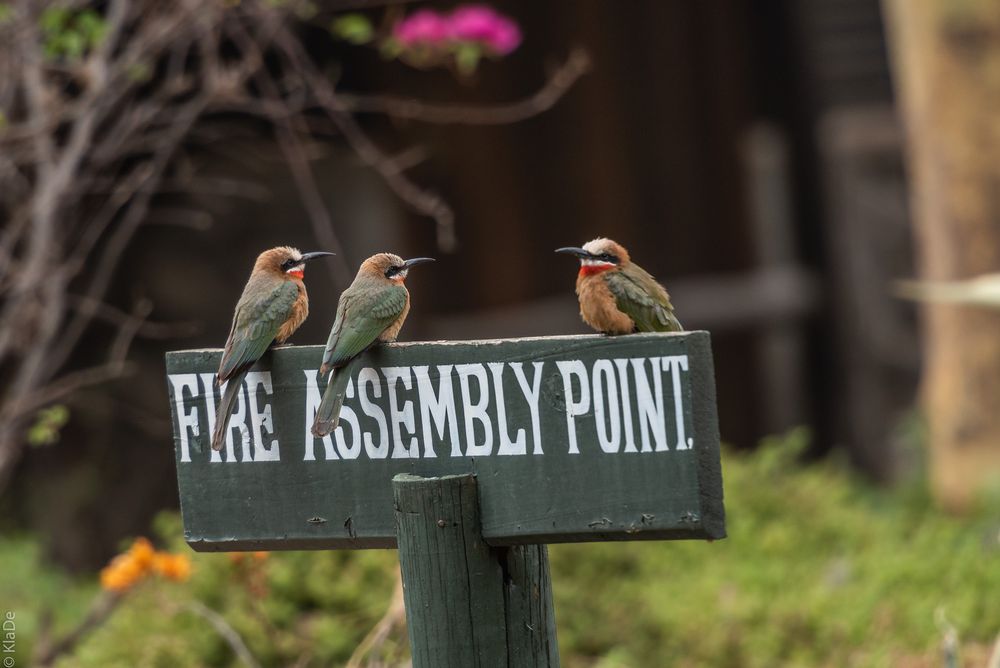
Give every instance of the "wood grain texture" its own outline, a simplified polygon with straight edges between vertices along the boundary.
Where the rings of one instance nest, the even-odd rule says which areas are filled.
[[[395,477],[392,483],[409,639],[414,668],[548,667],[559,666],[547,555],[543,546],[492,547],[483,540],[476,481],[472,474],[427,478],[403,474]]]
[[[483,534],[491,545],[614,540],[715,539],[726,536],[713,367],[707,332],[613,336],[585,336],[384,345],[364,353],[341,371],[351,377],[341,428],[326,439],[313,439],[308,430],[319,394],[314,375],[323,355],[321,346],[291,347],[272,350],[251,370],[230,424],[233,443],[213,454],[208,443],[219,391],[211,382],[220,352],[211,350],[168,353],[168,387],[172,407],[178,480],[186,540],[198,551],[395,547],[391,479],[400,472],[429,477],[474,472],[478,477]],[[425,413],[430,395],[444,403],[450,389],[454,405],[442,427]],[[638,386],[646,386],[645,413],[641,413]],[[584,407],[581,377],[587,384],[588,403]],[[571,367],[582,374],[563,373]]]
[[[494,548],[499,553],[504,570],[504,590],[508,659],[508,665],[529,668],[540,668],[559,665],[559,660],[554,609],[552,598],[552,588],[547,549],[546,545],[519,545],[503,548]]]

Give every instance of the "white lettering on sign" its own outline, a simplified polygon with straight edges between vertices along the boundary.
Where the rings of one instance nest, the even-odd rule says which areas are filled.
[[[186,389],[190,397],[194,398],[198,396],[197,374],[170,374],[169,379],[173,389],[175,412],[178,423],[176,433],[179,440],[181,456],[181,462],[191,462],[189,434],[196,437],[200,436],[198,414],[196,405],[192,405],[190,410],[186,410],[184,393]]]
[[[452,364],[437,366],[439,381],[436,393],[431,380],[428,366],[415,366],[414,371],[418,389],[418,399],[420,404],[424,453],[424,457],[436,457],[433,441],[432,426],[443,443],[451,442],[451,456],[461,456],[458,421],[451,378]],[[448,429],[448,438],[444,437],[446,425]]]
[[[226,386],[216,387],[214,373],[170,374],[179,462],[244,463],[280,461],[279,435],[296,440],[295,429],[302,428],[302,461],[332,462],[365,458],[375,460],[449,457],[540,456],[555,447],[573,456],[585,451],[602,455],[623,456],[691,450],[695,445],[685,421],[689,366],[688,355],[653,357],[521,362],[496,362],[361,368],[346,384],[339,426],[331,435],[317,439],[309,431],[325,387],[314,369],[302,369],[303,411],[295,414],[294,425],[276,423],[276,419],[287,419],[287,407],[275,414],[274,401],[283,388],[274,386],[270,371],[248,372],[237,398],[222,452],[212,451],[207,445],[214,428],[217,403]],[[554,424],[566,423],[565,433],[552,423],[552,413],[561,413]],[[543,434],[543,412],[550,416],[544,423],[549,433]]]
[[[642,444],[641,448],[642,452],[651,452],[650,435],[651,430],[656,444],[656,451],[662,451],[667,449],[665,432],[666,426],[664,422],[665,416],[663,405],[662,384],[660,369],[659,358],[634,358],[630,360],[634,374],[640,430]],[[646,372],[646,361],[652,366],[654,390],[651,390]]]
[[[533,362],[534,380],[529,384],[523,369],[523,362],[510,363],[523,395],[528,403],[531,417],[531,425],[533,441],[533,454],[538,455],[543,454],[541,439],[540,416],[539,400],[541,396],[540,392],[544,362]]]
[[[629,453],[633,453],[637,452],[634,437],[633,423],[631,419],[632,407],[629,389],[628,376],[628,360],[623,358],[617,358],[613,360],[619,379],[620,395],[623,415],[625,419],[623,421],[625,440],[624,452]]]
[[[247,391],[247,399],[254,439],[254,462],[269,461],[280,461],[279,443],[277,439],[266,439],[265,434],[269,436],[275,433],[270,404],[265,399],[262,406],[259,390],[263,389],[263,394],[269,396],[273,394],[273,390],[270,372],[247,372],[244,387]]]
[[[381,398],[381,386],[376,370],[366,367],[360,371],[358,379],[359,392],[362,411],[368,416],[374,419],[378,426],[378,445],[376,446],[371,433],[365,432],[363,437],[365,450],[370,459],[383,459],[387,458],[389,445],[387,424],[384,411],[369,397],[367,387],[371,385],[373,398]]]
[[[387,367],[382,370],[387,382],[390,412],[390,421],[394,446],[391,458],[419,458],[419,453],[415,431],[415,421],[412,401],[405,401],[400,409],[396,383],[401,382],[405,390],[410,390],[412,386],[412,372],[410,367]],[[404,444],[403,428],[405,428],[409,445]]]
[[[512,442],[509,431],[502,378],[505,363],[487,363],[493,382],[493,390],[496,397],[497,421],[499,436],[498,455],[524,455],[526,451],[526,432],[524,428],[516,430],[516,436]]]
[[[462,364],[454,366],[459,378],[465,416],[466,456],[472,457],[481,456],[488,456],[492,453],[493,445],[493,437],[492,422],[488,412],[490,395],[487,375],[485,367],[481,364]],[[478,387],[478,400],[474,403],[472,399],[472,391],[470,381],[472,377],[476,379]],[[477,421],[481,425],[484,435],[483,443],[477,443],[476,432],[476,425]]]
[[[336,436],[337,447],[343,459],[357,459],[362,451],[362,432],[356,412],[349,405],[344,405],[341,410],[340,417],[340,423],[333,435]],[[345,395],[346,399],[353,399],[355,395],[354,381],[349,379],[346,388]],[[350,426],[351,441],[348,447],[344,426]],[[305,430],[308,435],[314,415],[312,412],[309,418],[309,427]]]
[[[677,440],[677,450],[685,450],[693,447],[693,439],[687,438],[683,417],[684,413],[682,399],[680,376],[682,371],[688,371],[689,364],[687,355],[662,357],[662,370],[671,374],[674,403]]]
[[[556,365],[562,375],[568,436],[568,450],[570,454],[579,454],[577,442],[575,416],[586,414],[590,409],[590,391],[587,379],[587,370],[583,361],[575,360],[573,361],[558,361]],[[580,399],[574,399],[573,382],[575,376],[580,389]]]
[[[598,360],[593,366],[593,384],[592,393],[597,434],[599,443],[602,450],[607,453],[617,453],[621,445],[621,414],[614,371],[610,360]]]

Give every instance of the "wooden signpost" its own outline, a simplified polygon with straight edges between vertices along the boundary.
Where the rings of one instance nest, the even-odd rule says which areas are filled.
[[[719,539],[725,534],[713,367],[707,332],[679,334],[640,334],[621,337],[579,336],[506,340],[393,344],[370,350],[341,372],[351,374],[339,428],[325,439],[314,438],[308,431],[322,392],[316,376],[323,348],[312,346],[273,349],[247,377],[230,425],[226,448],[213,452],[209,446],[220,389],[214,385],[220,350],[169,352],[167,366],[182,514],[187,542],[198,551],[310,549],[399,548],[414,666],[551,665],[558,664],[545,543],[659,539]]]

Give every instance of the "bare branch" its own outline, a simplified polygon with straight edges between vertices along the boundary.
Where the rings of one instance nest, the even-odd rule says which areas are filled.
[[[397,572],[393,593],[388,608],[383,616],[369,632],[354,651],[346,664],[346,668],[362,668],[365,659],[382,647],[395,629],[405,624],[405,611],[403,586],[400,574]]]
[[[121,222],[106,244],[96,263],[96,268],[85,295],[90,304],[99,301],[107,289],[118,261],[145,216],[159,180],[180,139],[191,127],[207,103],[203,97],[193,99],[179,110],[177,124],[172,129],[170,142],[165,142],[150,166],[150,175],[145,186],[139,189],[126,211]],[[53,370],[60,368],[72,351],[93,316],[93,312],[85,306],[75,314],[59,340],[57,351],[51,359],[49,368]]]
[[[18,420],[48,405],[64,398],[83,388],[96,385],[129,375],[134,370],[130,363],[122,361],[113,361],[104,364],[67,373],[54,382],[20,398],[13,399],[4,406],[3,419],[8,420]]]
[[[454,228],[454,214],[451,208],[440,196],[417,185],[398,169],[392,159],[382,152],[360,127],[348,111],[343,107],[329,82],[320,74],[302,51],[301,46],[287,31],[276,35],[275,43],[304,79],[322,108],[342,133],[345,139],[364,163],[378,171],[393,192],[416,211],[436,220],[438,246],[445,251],[452,251],[458,246]]]
[[[118,606],[122,599],[121,595],[107,592],[101,594],[96,598],[84,619],[74,629],[54,643],[40,642],[36,650],[34,665],[41,667],[51,666],[59,657],[72,651],[82,639],[105,622]]]
[[[106,303],[75,295],[69,295],[67,301],[70,307],[77,309],[86,308],[94,314],[94,318],[121,327],[137,324],[136,337],[152,339],[169,339],[190,336],[196,333],[200,327],[198,323],[194,322],[160,323],[147,321],[144,315],[131,314]]]
[[[318,241],[326,248],[343,257],[346,252],[333,230],[332,221],[315,181],[309,162],[292,120],[286,113],[274,119],[279,146],[285,156]],[[268,100],[277,103],[281,100],[278,88],[266,72],[260,70],[254,78]],[[327,263],[335,285],[343,287],[350,283],[351,277],[345,262]],[[234,33],[234,37],[242,46],[244,50],[254,50],[256,42],[239,27]]]
[[[214,221],[213,216],[205,211],[176,207],[158,207],[147,216],[146,225],[165,225],[182,227],[198,231],[206,231],[211,228]]]
[[[502,125],[514,123],[534,117],[552,108],[590,68],[590,60],[585,50],[576,47],[569,55],[566,60],[548,79],[540,89],[530,96],[510,104],[491,106],[468,106],[436,104],[421,100],[387,95],[369,96],[339,92],[337,97],[344,109],[355,113],[382,114],[397,118],[437,124],[478,125]]]
[[[301,143],[295,132],[284,123],[279,123],[276,132],[280,147],[285,156],[313,228],[314,233],[321,244],[346,260],[344,248],[333,231],[333,225],[306,157]],[[351,282],[351,276],[346,262],[327,263],[334,280],[334,284],[339,287],[345,287]]]
[[[228,623],[221,615],[197,601],[192,600],[187,603],[186,609],[207,621],[213,628],[230,646],[238,658],[249,668],[260,668],[260,664],[255,659],[240,635]]]

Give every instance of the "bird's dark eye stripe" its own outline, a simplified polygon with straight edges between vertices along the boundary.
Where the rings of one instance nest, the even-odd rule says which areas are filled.
[[[283,262],[281,265],[282,270],[286,271],[294,266],[299,263],[294,258],[290,258]]]
[[[401,266],[391,266],[385,270],[385,275],[387,278],[391,278],[400,272],[404,267]]]

